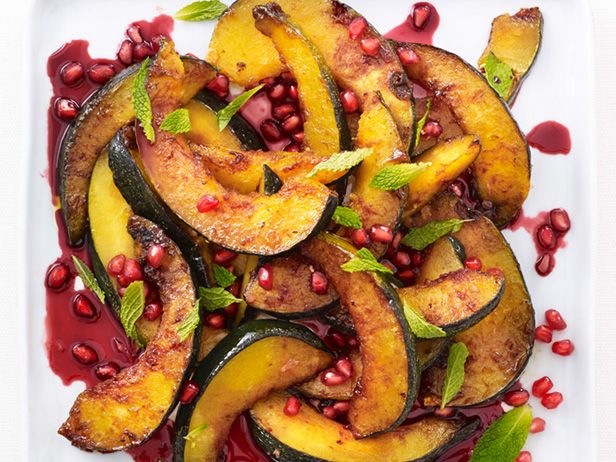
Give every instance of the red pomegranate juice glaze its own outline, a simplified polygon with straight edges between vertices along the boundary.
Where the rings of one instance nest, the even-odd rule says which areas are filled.
[[[440,17],[435,7],[429,3],[425,2],[421,2],[413,5],[410,13],[406,19],[399,25],[392,29],[383,36],[387,39],[403,42],[409,42],[427,44],[432,44],[434,35],[440,23]],[[413,14],[416,8],[430,8],[431,14],[420,30],[413,24]]]
[[[561,154],[566,155],[570,153],[571,147],[571,140],[568,128],[556,121],[546,121],[533,128],[527,135],[527,140],[530,145],[545,154]]]
[[[174,421],[168,420],[165,425],[158,430],[146,443],[133,449],[126,451],[132,458],[136,462],[171,462],[172,458],[174,435]]]
[[[259,131],[259,128],[264,121],[273,118],[272,113],[272,103],[265,92],[261,92],[249,99],[240,110],[240,114],[255,130]],[[278,141],[269,141],[263,138],[263,140],[269,150],[283,150],[289,143],[291,141],[289,137],[283,135],[283,137]]]

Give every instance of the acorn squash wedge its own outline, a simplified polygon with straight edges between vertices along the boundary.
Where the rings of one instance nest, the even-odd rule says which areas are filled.
[[[200,385],[200,393],[191,403],[180,406],[175,424],[176,432],[174,448],[174,461],[191,462],[217,461],[233,421],[243,412],[251,407],[253,403],[267,396],[273,391],[284,389],[313,375],[330,364],[333,358],[318,338],[305,327],[276,320],[257,320],[247,322],[231,332],[217,344],[198,366],[192,379]]]
[[[193,284],[188,265],[182,256],[180,249],[153,223],[141,217],[134,216],[129,219],[128,229],[135,242],[136,254],[143,262],[151,245],[161,245],[167,250],[162,265],[157,269],[148,268],[148,275],[156,283],[164,309],[158,331],[143,353],[133,365],[122,370],[116,376],[80,393],[59,433],[71,441],[73,445],[85,450],[106,452],[124,450],[145,442],[167,418],[177,402],[182,382],[190,372],[190,366],[199,346],[199,329],[182,338],[177,329],[196,307],[196,288]]]
[[[409,424],[405,424],[390,432],[370,438],[357,440],[345,426],[326,417],[304,402],[298,414],[290,417],[283,412],[284,406],[289,395],[282,393],[275,393],[256,403],[250,411],[250,427],[255,440],[272,460],[279,462],[414,462],[426,462],[434,460],[456,444],[469,438],[479,428],[479,420],[472,420],[467,423],[460,420],[445,420],[429,416]]]

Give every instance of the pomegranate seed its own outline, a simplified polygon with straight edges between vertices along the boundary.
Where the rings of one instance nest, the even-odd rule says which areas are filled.
[[[455,412],[453,408],[450,407],[446,407],[442,409],[435,409],[434,411],[434,415],[438,417],[445,418],[451,417],[454,413]]]
[[[139,43],[143,42],[143,40],[140,29],[138,25],[132,25],[126,30],[126,34],[130,39],[131,41],[135,43]]]
[[[192,380],[188,380],[183,387],[180,397],[180,402],[183,404],[188,404],[192,402],[195,398],[199,392],[200,388],[198,384]]]
[[[567,325],[560,312],[554,309],[550,309],[545,312],[545,318],[549,327],[553,330],[557,330],[558,331],[566,329]]]
[[[237,313],[239,305],[238,303],[232,303],[223,309],[223,310],[225,314],[226,315],[230,317],[234,317]]]
[[[546,393],[550,391],[553,387],[553,383],[548,376],[545,376],[539,379],[538,379],[533,383],[532,388],[532,392],[533,396],[540,398],[546,395]]]
[[[394,254],[393,259],[393,263],[398,267],[407,267],[411,265],[411,259],[410,255],[406,252],[402,251],[399,251]]]
[[[98,356],[96,352],[93,348],[88,345],[84,343],[80,343],[73,346],[71,351],[76,360],[82,364],[87,365],[92,364],[98,361]]]
[[[349,32],[349,36],[352,40],[356,40],[363,34],[367,27],[367,21],[362,17],[355,17],[350,23],[348,27]]]
[[[329,386],[337,386],[347,381],[349,377],[346,377],[334,369],[330,368],[325,371],[321,374],[321,381],[324,385]]]
[[[384,225],[373,225],[370,229],[369,233],[371,241],[387,244],[391,243],[393,240],[393,234],[390,228]]]
[[[504,278],[504,274],[502,270],[499,268],[488,268],[486,271],[487,274],[491,276],[496,277],[500,279]]]
[[[556,244],[556,236],[554,230],[551,226],[547,225],[542,225],[537,229],[536,233],[537,239],[540,245],[545,249],[553,249]]]
[[[351,349],[356,348],[359,346],[359,343],[356,337],[352,335],[347,335],[345,338],[349,348]]]
[[[458,181],[456,181],[449,186],[449,190],[454,193],[457,197],[461,198],[463,196],[465,189],[465,187],[462,182]]]
[[[210,90],[216,94],[221,98],[226,98],[229,93],[229,82],[228,78],[224,75],[218,74],[214,79],[207,84],[206,88]]]
[[[289,152],[300,152],[302,147],[301,145],[293,142],[291,142],[284,147],[284,151]]]
[[[266,290],[271,290],[273,287],[273,270],[269,264],[266,264],[259,268],[258,275],[258,282],[261,287]]]
[[[563,399],[563,395],[559,392],[547,393],[542,399],[541,403],[544,407],[551,410],[556,408],[562,403]]]
[[[47,273],[46,279],[46,283],[49,288],[57,290],[63,287],[67,283],[70,276],[70,271],[68,266],[63,263],[57,262],[50,267]]]
[[[147,254],[146,259],[149,266],[153,268],[158,268],[160,267],[165,256],[165,249],[160,245],[154,245],[149,248]]]
[[[160,317],[163,311],[162,305],[157,302],[147,304],[145,307],[143,313],[144,317],[149,321],[154,321]]]
[[[416,278],[416,273],[411,269],[407,269],[409,270],[402,271],[398,273],[398,277],[406,286],[410,285],[414,283]]]
[[[401,47],[397,49],[397,54],[401,64],[406,66],[408,65],[417,64],[420,60],[418,56],[411,48],[405,47]]]
[[[290,417],[296,416],[299,412],[301,408],[302,404],[298,398],[294,396],[289,396],[283,410],[284,414]]]
[[[155,52],[151,45],[146,42],[136,43],[133,48],[133,54],[134,60],[138,62],[144,60],[145,58],[154,56]]]
[[[198,202],[197,205],[197,210],[201,213],[206,213],[211,211],[218,207],[219,203],[220,203],[218,199],[214,196],[205,194]]]
[[[55,111],[57,116],[61,119],[66,120],[70,120],[76,117],[79,111],[79,105],[74,101],[70,99],[66,98],[58,98],[55,103]]]
[[[296,111],[296,106],[291,103],[282,103],[284,104],[277,105],[272,108],[272,115],[275,119],[280,121],[285,119],[288,116],[292,114]]]
[[[542,432],[545,430],[546,423],[544,419],[537,417],[532,420],[530,428],[530,433],[534,434]]]
[[[422,135],[429,138],[437,138],[443,133],[443,129],[439,122],[430,120],[425,123],[425,124],[421,131]]]
[[[506,393],[504,397],[504,402],[509,405],[514,407],[518,407],[527,403],[529,399],[529,395],[528,391],[524,390],[519,390],[517,391],[511,391]]]
[[[351,90],[345,90],[339,93],[342,104],[344,109],[347,114],[349,114],[357,112],[359,108],[359,102],[357,97],[355,93]]]
[[[329,281],[325,274],[319,271],[314,271],[311,275],[310,285],[312,291],[320,295],[327,293],[329,285]]]
[[[380,40],[375,37],[371,38],[365,38],[361,40],[360,44],[362,49],[365,54],[372,56],[376,56],[380,49]]]
[[[423,262],[423,256],[421,252],[422,251],[413,250],[410,255],[411,255],[411,262],[414,267],[420,267]]]
[[[279,125],[276,121],[271,119],[267,119],[260,124],[260,130],[263,136],[267,141],[274,142],[278,141],[282,138],[282,134]]]
[[[395,235],[393,240],[388,249],[389,251],[390,249],[394,251],[398,249],[403,236],[401,232],[397,232]]]
[[[542,276],[546,276],[551,272],[553,265],[553,256],[549,253],[544,253],[538,258],[535,264],[535,268],[538,274]]]
[[[568,213],[563,209],[554,209],[550,211],[550,223],[553,228],[560,233],[564,233],[568,232],[571,226],[570,219]]]
[[[337,413],[334,407],[332,406],[325,406],[322,411],[324,416],[330,419],[334,419],[337,417]]]
[[[224,249],[219,249],[214,253],[213,258],[214,262],[219,265],[226,265],[236,259],[238,255],[237,253],[230,250]]]
[[[303,131],[300,131],[296,132],[291,135],[291,139],[295,142],[301,145],[304,141],[305,137],[305,133]]]
[[[572,354],[575,348],[571,340],[566,339],[564,340],[557,341],[552,344],[552,351],[556,354],[563,356],[568,356]]]
[[[532,462],[532,456],[530,452],[526,451],[522,451],[516,459],[515,462]]]
[[[285,71],[280,74],[280,78],[282,81],[289,82],[295,82],[294,76],[293,76],[292,72],[288,71]]]
[[[380,261],[381,264],[392,271],[392,273],[397,273],[398,271],[398,269],[393,263],[386,259],[384,259]]]
[[[259,83],[263,85],[268,88],[270,88],[274,85],[276,84],[276,79],[273,77],[267,77],[263,79],[261,79]]]
[[[356,248],[361,248],[366,247],[370,244],[370,240],[369,235],[364,229],[357,229],[352,232],[351,236],[351,240],[353,244]]]
[[[290,84],[288,90],[288,95],[292,100],[297,101],[299,98],[299,96],[297,84]]]
[[[205,321],[208,326],[214,329],[221,329],[225,327],[225,318],[223,314],[219,313],[213,313],[206,316]]]
[[[76,315],[82,318],[89,319],[94,319],[98,314],[96,307],[93,304],[86,296],[81,294],[77,294],[73,301],[73,310]]]
[[[133,63],[133,43],[129,40],[124,40],[121,44],[117,54],[118,60],[125,65],[129,65]]]
[[[120,371],[120,367],[116,363],[112,362],[103,363],[98,365],[95,369],[95,374],[98,379],[102,381],[112,378]]]
[[[327,335],[324,340],[328,347],[334,350],[339,350],[344,348],[347,344],[347,342],[343,336],[343,335],[338,332],[334,331],[330,331]]]
[[[159,294],[157,289],[154,285],[149,282],[146,281],[144,284],[144,296],[147,304],[156,301],[160,301],[160,299]]]
[[[229,289],[230,293],[235,296],[238,297],[239,297],[240,292],[241,288],[241,283],[240,279],[236,279]]]
[[[348,357],[344,357],[337,360],[334,366],[336,370],[346,378],[350,378],[353,374],[353,365],[351,361]]]
[[[296,114],[292,114],[285,119],[281,124],[282,131],[288,134],[301,130],[303,125],[302,117]]]
[[[482,268],[482,264],[481,260],[475,257],[470,257],[465,260],[464,265],[467,269],[474,271],[480,271]]]
[[[116,276],[122,273],[124,269],[126,258],[124,255],[120,254],[112,258],[109,262],[107,266],[107,272],[111,275]]]
[[[339,401],[334,404],[333,403],[333,408],[336,412],[338,414],[347,414],[350,408],[350,403],[346,401]]]
[[[281,83],[277,83],[270,88],[267,94],[268,98],[272,101],[280,101],[284,99],[287,95],[288,87]]]
[[[122,274],[130,285],[131,282],[140,281],[144,279],[143,270],[140,264],[137,260],[133,259],[127,259],[125,265],[124,269]]]
[[[535,340],[546,343],[551,343],[552,341],[552,332],[550,328],[546,326],[542,325],[536,327],[535,332]]]
[[[84,77],[85,71],[84,66],[79,62],[74,61],[68,63],[62,67],[60,73],[62,81],[66,86],[71,86],[77,83]]]
[[[413,10],[412,15],[413,26],[418,30],[423,30],[427,24],[432,14],[432,10],[430,6],[426,4],[422,4],[420,5],[416,5]]]
[[[109,64],[94,64],[88,71],[88,76],[92,81],[96,83],[103,84],[110,80],[116,73],[116,72],[113,66]]]

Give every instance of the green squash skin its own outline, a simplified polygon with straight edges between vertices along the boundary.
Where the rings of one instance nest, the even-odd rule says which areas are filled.
[[[452,236],[447,236],[447,238],[450,242],[458,258],[463,265],[467,257],[466,254],[464,247],[460,241],[454,237]]]
[[[274,195],[282,188],[283,184],[282,180],[278,176],[267,164],[263,164],[263,191],[265,195]]]
[[[256,442],[267,455],[275,462],[330,462],[327,460],[315,457],[297,450],[285,444],[278,440],[269,432],[258,424],[250,415],[248,422],[251,433]],[[480,424],[479,420],[473,420],[460,429],[448,443],[434,450],[430,453],[418,459],[409,460],[404,462],[432,462],[451,448],[457,444],[469,439],[474,432],[479,428]]]
[[[175,437],[173,451],[173,462],[180,462],[184,460],[185,437],[188,431],[193,412],[205,390],[214,377],[220,372],[231,359],[253,344],[268,337],[283,337],[299,339],[311,346],[329,353],[329,351],[322,342],[312,331],[300,325],[277,320],[263,319],[248,321],[233,330],[215,346],[213,350],[199,363],[191,379],[200,385],[199,393],[191,403],[180,405],[175,421]]]
[[[119,316],[121,303],[120,297],[119,297],[114,285],[109,276],[105,267],[101,261],[96,251],[93,239],[89,231],[87,237],[88,253],[90,257],[93,273],[97,282],[105,294],[105,301],[107,305],[109,305],[116,315]]]

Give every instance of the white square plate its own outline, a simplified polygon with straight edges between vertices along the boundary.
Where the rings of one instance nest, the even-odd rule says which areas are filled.
[[[537,378],[548,374],[566,399],[556,411],[546,411],[535,398],[530,399],[536,414],[548,420],[545,433],[530,436],[527,445],[536,462],[594,461],[594,410],[592,314],[594,296],[591,290],[593,271],[592,241],[594,164],[591,73],[592,65],[591,21],[588,6],[584,0],[536,0],[531,3],[519,0],[433,0],[442,19],[433,44],[451,51],[473,64],[484,49],[492,18],[505,12],[514,13],[521,7],[540,6],[545,19],[542,50],[530,75],[524,84],[512,112],[525,133],[544,120],[557,120],[570,128],[573,147],[570,156],[548,156],[533,150],[532,190],[524,208],[527,215],[562,206],[569,211],[573,225],[566,238],[567,247],[558,252],[556,270],[547,278],[538,277],[533,268],[536,255],[531,236],[523,230],[505,232],[517,255],[531,292],[539,324],[545,310],[554,307],[562,312],[570,325],[564,335],[574,340],[576,351],[570,358],[556,357],[547,345],[539,344],[521,382],[528,387]],[[51,89],[46,73],[46,59],[65,42],[78,38],[89,39],[91,55],[112,57],[127,24],[135,20],[149,19],[161,13],[171,14],[189,1],[166,1],[164,6],[150,0],[115,0],[97,1],[37,0],[32,11],[28,62],[30,123],[26,221],[24,241],[26,268],[22,310],[27,348],[27,402],[22,408],[27,415],[27,431],[22,442],[23,452],[29,461],[107,461],[130,460],[125,454],[100,456],[79,451],[55,433],[83,385],[64,386],[48,367],[45,345],[45,298],[43,281],[46,268],[59,254],[48,183],[41,174],[47,169],[47,112]],[[348,0],[349,4],[361,12],[383,33],[405,19],[413,2],[409,0],[370,1],[366,0]],[[176,22],[173,36],[179,51],[204,56],[214,24]]]

